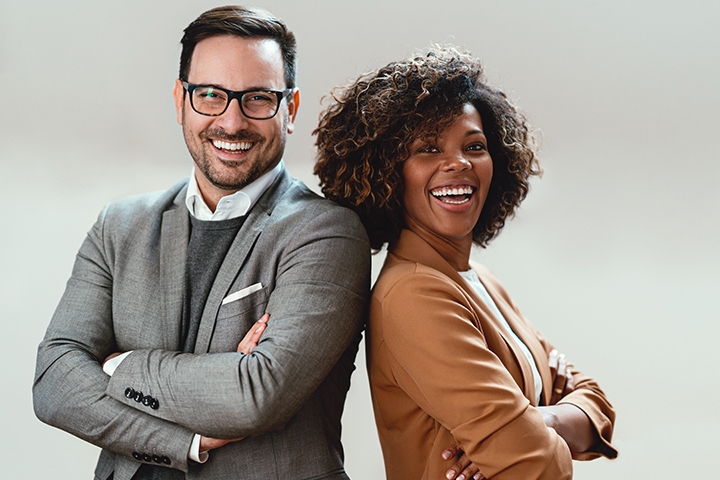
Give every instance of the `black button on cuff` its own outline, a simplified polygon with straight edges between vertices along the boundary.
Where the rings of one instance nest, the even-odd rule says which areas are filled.
[[[135,394],[136,393],[134,389],[130,387],[128,387],[125,391],[124,393],[126,397],[130,399],[134,398]]]
[[[152,457],[152,461],[155,463],[159,464],[162,463],[162,459],[161,457],[157,455],[153,455]]]
[[[142,402],[144,406],[151,406],[154,399],[149,395],[147,395],[142,398]]]
[[[166,456],[162,456],[161,459],[162,459],[162,463],[167,464],[165,465],[170,465],[171,463],[171,462],[170,458]]]
[[[160,405],[158,400],[157,399],[153,399],[152,401],[151,408],[155,410],[159,409],[159,405]]]
[[[142,402],[142,401],[144,397],[143,393],[140,391],[136,391],[134,396],[134,400],[137,402]]]

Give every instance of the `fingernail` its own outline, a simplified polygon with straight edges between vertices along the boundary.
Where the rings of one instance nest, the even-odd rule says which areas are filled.
[[[256,328],[255,333],[258,333],[262,331],[263,327],[262,326],[258,326],[260,327]]]
[[[455,472],[453,470],[449,470],[446,474],[446,478],[449,478],[447,479],[452,480],[454,478]]]
[[[460,475],[455,479],[458,480],[465,480],[465,476],[466,475],[462,474]]]
[[[451,457],[451,452],[449,451],[445,451],[442,453],[442,457],[446,460],[450,459]],[[451,478],[450,476],[449,478]]]

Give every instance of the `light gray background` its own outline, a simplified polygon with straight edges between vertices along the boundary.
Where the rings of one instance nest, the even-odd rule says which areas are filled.
[[[314,188],[312,137],[322,97],[335,85],[434,42],[455,42],[483,58],[489,78],[519,103],[543,134],[541,156],[546,170],[519,213],[490,248],[474,255],[500,275],[527,316],[576,364],[599,379],[618,411],[615,440],[620,458],[575,465],[578,479],[717,478],[714,467],[720,418],[717,409],[720,326],[718,320],[720,223],[716,185],[720,168],[717,140],[720,123],[719,2],[710,1],[451,1],[316,1],[266,0],[262,5],[285,20],[298,36],[302,106],[286,157],[288,169]],[[0,0],[0,204],[3,232],[0,236],[0,316],[4,333],[1,340],[0,478],[91,479],[98,449],[35,420],[30,393],[36,349],[70,272],[75,252],[103,204],[127,194],[165,188],[189,173],[191,163],[175,120],[171,91],[177,70],[181,30],[202,11],[217,4],[206,1],[163,1]],[[360,357],[344,419],[348,471],[355,480],[383,479],[382,462],[373,423],[364,368]]]

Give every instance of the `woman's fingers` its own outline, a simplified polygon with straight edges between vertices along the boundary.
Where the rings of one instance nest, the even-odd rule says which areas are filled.
[[[480,472],[478,467],[474,465],[463,451],[456,445],[453,445],[445,450],[442,455],[445,460],[456,459],[455,463],[446,471],[446,478],[449,480],[481,480],[485,478]]]
[[[556,356],[556,366],[553,383],[551,400],[550,404],[552,405],[557,403],[566,393],[567,371],[567,362],[563,354],[559,354],[555,350]]]

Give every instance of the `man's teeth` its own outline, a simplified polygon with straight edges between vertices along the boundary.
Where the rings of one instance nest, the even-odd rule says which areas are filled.
[[[213,144],[216,148],[221,149],[234,151],[241,150],[245,151],[251,148],[252,144],[253,143],[245,142],[231,143],[217,140],[213,140]]]

